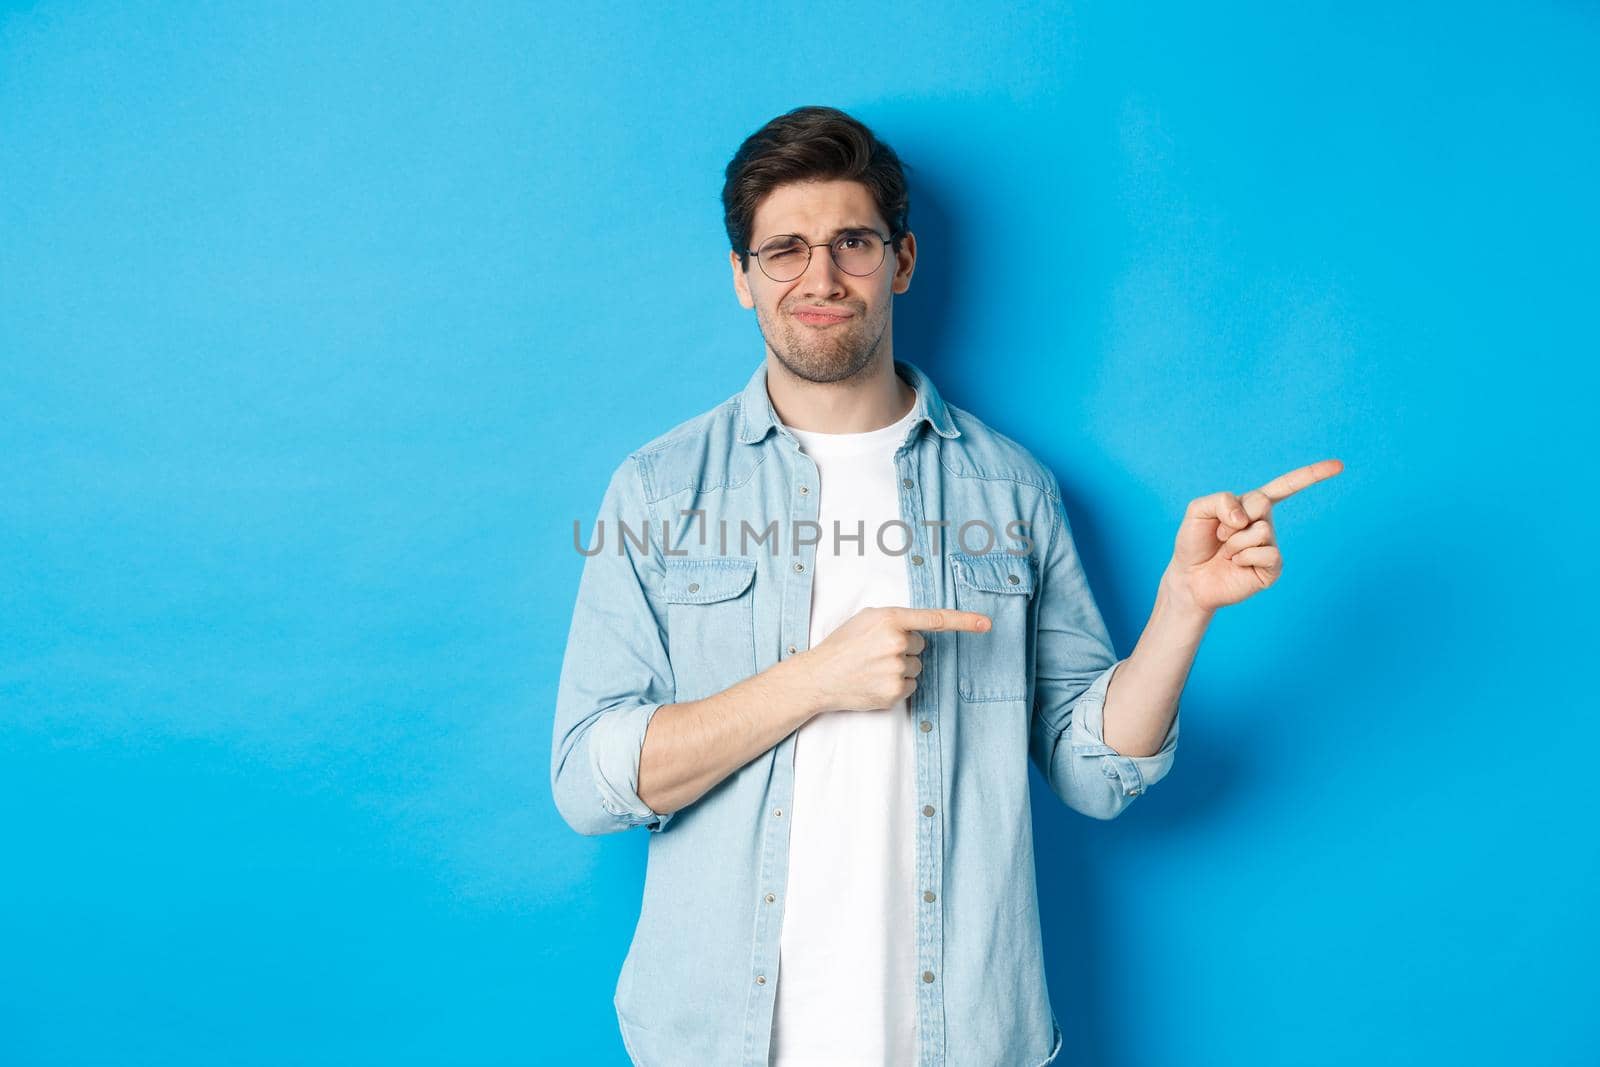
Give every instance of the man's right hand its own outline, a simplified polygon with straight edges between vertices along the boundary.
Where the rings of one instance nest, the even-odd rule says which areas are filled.
[[[920,655],[927,643],[919,631],[948,631],[987,632],[993,624],[987,615],[959,610],[892,607],[863,608],[812,649],[789,661],[804,670],[808,685],[817,695],[819,704],[829,710],[884,710],[915,692],[922,667]]]

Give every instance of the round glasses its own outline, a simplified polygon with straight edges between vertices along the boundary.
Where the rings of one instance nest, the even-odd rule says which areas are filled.
[[[842,231],[826,244],[834,262],[842,271],[853,276],[864,277],[873,274],[884,260],[888,239],[869,228]],[[759,249],[745,250],[755,256],[762,271],[775,282],[788,282],[800,277],[809,267],[813,248],[825,246],[808,244],[802,235],[784,234],[767,239]]]

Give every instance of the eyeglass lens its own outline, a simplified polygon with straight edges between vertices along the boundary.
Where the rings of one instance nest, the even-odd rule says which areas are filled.
[[[876,233],[871,231],[848,231],[838,235],[828,248],[835,262],[845,273],[857,276],[871,275],[883,260],[886,244]],[[766,241],[758,251],[758,260],[763,270],[775,281],[788,281],[797,278],[807,269],[812,251],[803,239],[794,235],[782,235]]]

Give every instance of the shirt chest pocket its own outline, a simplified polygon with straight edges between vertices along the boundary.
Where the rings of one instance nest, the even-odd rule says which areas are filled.
[[[675,680],[677,701],[701,700],[755,674],[753,579],[756,571],[756,560],[742,557],[666,558],[663,598],[667,605],[668,653]]]
[[[979,555],[959,553],[951,555],[956,607],[960,610],[982,613],[992,620],[992,629],[983,633],[957,632],[958,692],[968,702],[1026,700],[1028,691],[1028,624],[1035,587],[1035,576],[1031,556],[993,552]]]

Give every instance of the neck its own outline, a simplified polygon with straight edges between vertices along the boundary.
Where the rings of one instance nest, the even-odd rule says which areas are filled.
[[[868,432],[893,424],[910,411],[916,391],[894,372],[892,357],[886,354],[849,379],[837,382],[817,383],[796,376],[770,353],[767,358],[767,390],[777,416],[786,425],[794,429],[837,434]]]

